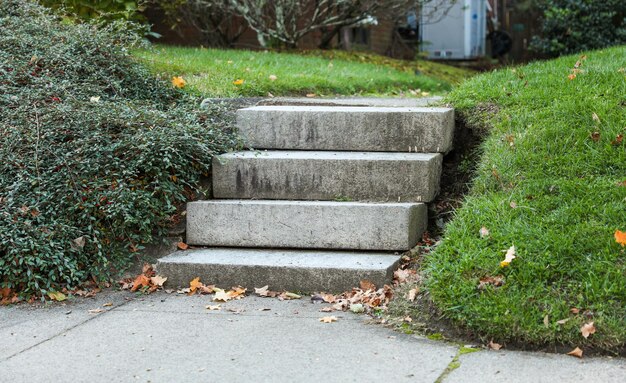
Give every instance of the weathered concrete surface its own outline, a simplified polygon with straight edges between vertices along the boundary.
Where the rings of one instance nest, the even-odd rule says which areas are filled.
[[[23,305],[0,308],[0,324],[14,333],[27,335],[37,342],[15,342],[8,331],[0,336],[0,381],[13,383],[116,382],[295,382],[402,382],[433,383],[441,376],[457,352],[458,346],[394,332],[381,326],[365,324],[368,317],[341,312],[327,313],[318,311],[325,305],[312,304],[307,298],[285,302],[269,298],[247,297],[241,300],[222,303],[220,311],[208,311],[205,306],[213,303],[210,296],[192,296],[158,293],[143,297],[127,292],[104,291],[95,298],[40,308]],[[460,356],[460,368],[451,372],[442,382],[622,382],[626,380],[626,359],[586,358],[579,360],[569,356],[535,353],[482,351]],[[68,321],[67,311],[88,318],[54,330],[53,324]],[[103,302],[114,302],[100,314],[88,314],[87,309],[102,307]],[[334,314],[339,320],[329,324],[320,323],[319,318]],[[43,318],[38,326],[33,326],[32,317]]]
[[[401,256],[382,253],[365,253],[318,251],[209,248],[189,251],[180,251],[158,260],[157,268],[159,274],[165,276],[172,285],[187,286],[192,279],[199,277],[203,280],[219,286],[242,286],[251,289],[268,285],[278,290],[317,292],[321,291],[336,292],[348,291],[362,280],[369,280],[378,286],[390,283]]]
[[[228,200],[193,201],[187,204],[187,243],[192,245],[238,247],[306,248],[317,249],[394,250],[408,250],[416,244],[427,226],[427,207],[422,203],[375,203],[320,201],[229,200]]]
[[[590,358],[578,359],[571,356],[541,353],[494,351],[484,351],[476,353],[466,354],[460,357],[460,367],[451,372],[443,382],[450,383],[488,383],[492,382],[513,383],[520,383],[589,382],[607,383],[612,382],[626,382],[626,360],[618,358]]]
[[[251,198],[264,199],[327,200],[345,199],[366,201],[429,202],[433,200],[439,190],[442,161],[442,154],[312,151],[243,151],[216,156],[213,161],[214,198]]]
[[[164,382],[168,383],[227,382],[433,382],[455,355],[454,347],[390,331],[382,327],[363,324],[365,317],[346,313],[334,313],[339,321],[328,324],[322,323],[317,319],[331,314],[319,312],[320,305],[313,304],[307,299],[280,302],[276,299],[248,298],[238,301],[223,303],[221,311],[208,311],[204,306],[214,304],[209,296],[184,296],[157,294],[141,300],[135,300],[113,310],[93,315],[93,320],[51,337],[34,347],[0,360],[0,381],[9,383],[70,382]],[[41,335],[43,329],[33,329],[33,335]],[[20,322],[20,315],[16,314],[10,321]]]
[[[238,130],[247,146],[257,149],[318,150],[447,153],[451,148],[454,129],[454,111],[450,108],[353,107],[333,106],[258,106],[238,110],[237,115]]]
[[[267,98],[256,100],[257,105],[288,105],[311,106],[367,106],[390,107],[424,107],[439,103],[444,99],[440,96],[431,96],[433,97],[413,98],[408,98],[396,97],[392,98],[384,97],[350,97],[328,98],[305,98],[283,97]]]

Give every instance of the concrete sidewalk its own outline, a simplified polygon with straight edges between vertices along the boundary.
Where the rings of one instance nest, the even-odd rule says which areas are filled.
[[[580,360],[564,355],[486,350],[458,356],[460,367],[452,370],[459,347],[455,345],[397,333],[378,325],[367,324],[367,316],[348,313],[319,313],[320,306],[306,299],[289,301],[252,297],[222,304],[220,311],[208,311],[205,306],[212,303],[210,297],[157,293],[147,296],[139,296],[126,292],[109,291],[98,294],[95,299],[80,299],[72,303],[35,307],[24,305],[0,307],[0,382],[246,382],[575,382],[626,382],[626,359],[588,358]],[[322,324],[318,319],[328,315],[338,316],[338,322]],[[88,313],[95,309],[105,310],[99,313]]]

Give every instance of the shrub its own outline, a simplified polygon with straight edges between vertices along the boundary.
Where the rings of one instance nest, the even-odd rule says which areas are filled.
[[[41,294],[67,286],[74,286],[89,278],[103,281],[130,263],[133,253],[165,231],[176,206],[193,193],[202,173],[208,172],[212,155],[235,145],[235,138],[222,128],[223,124],[214,111],[199,111],[194,108],[199,102],[173,89],[171,85],[152,77],[147,70],[133,60],[127,51],[128,43],[139,38],[121,32],[117,22],[103,28],[88,24],[75,25],[64,23],[40,6],[28,1],[6,0],[0,3],[0,30],[11,30],[10,34],[0,34],[0,286],[18,291],[23,297]]]
[[[626,43],[626,2],[622,0],[538,0],[536,6],[543,13],[543,17],[540,36],[534,36],[531,45],[533,49],[551,56],[574,53],[586,50],[596,49]]]

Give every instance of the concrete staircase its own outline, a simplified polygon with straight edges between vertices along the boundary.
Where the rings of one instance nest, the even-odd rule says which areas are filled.
[[[224,287],[240,285],[250,288],[268,285],[274,290],[311,291],[342,291],[358,285],[360,280],[367,279],[378,285],[389,282],[400,258],[398,254],[415,246],[426,227],[427,217],[426,203],[434,199],[439,189],[443,153],[451,150],[454,121],[453,109],[428,107],[398,106],[387,100],[369,100],[367,106],[334,100],[325,105],[304,105],[308,100],[290,100],[291,105],[258,106],[239,110],[236,117],[239,132],[252,150],[226,154],[216,157],[213,164],[213,200],[190,202],[187,207],[187,244],[206,248],[175,253],[158,260],[157,269],[173,284],[183,286],[198,275],[202,281]]]

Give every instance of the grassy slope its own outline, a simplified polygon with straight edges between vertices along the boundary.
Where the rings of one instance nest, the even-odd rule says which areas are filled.
[[[482,148],[483,154],[471,192],[448,227],[442,244],[426,261],[430,292],[435,302],[447,317],[497,342],[518,341],[537,344],[554,343],[623,351],[626,340],[626,250],[617,244],[614,237],[616,228],[626,232],[626,187],[617,185],[626,179],[626,143],[612,144],[618,134],[626,134],[626,46],[589,53],[581,68],[584,72],[571,81],[567,76],[579,57],[572,56],[513,69],[505,69],[473,78],[451,93],[449,99],[468,123],[490,128]],[[478,291],[479,277],[503,275],[506,281],[503,287]],[[517,247],[517,258],[506,268],[499,267],[506,249],[513,245]],[[580,335],[581,324],[594,320],[598,332],[586,340]],[[479,231],[483,225],[490,230],[489,238],[480,238]],[[600,138],[596,143],[589,134],[600,131]],[[569,312],[572,307],[580,308],[580,314],[574,315]],[[567,323],[560,325],[556,321],[570,318]]]
[[[345,60],[285,53],[174,47],[156,46],[153,50],[134,52],[137,56],[150,66],[155,73],[162,73],[166,76],[183,76],[191,88],[211,97],[266,96],[268,92],[276,95],[304,95],[310,93],[321,95],[338,94],[342,95],[367,94],[395,95],[408,90],[418,90],[439,93],[450,89],[449,83],[445,80],[424,75],[415,75],[413,71],[398,69],[389,65],[381,65]],[[237,86],[232,83],[238,79],[244,79],[244,84]],[[270,74],[278,78],[274,81],[270,80]]]

